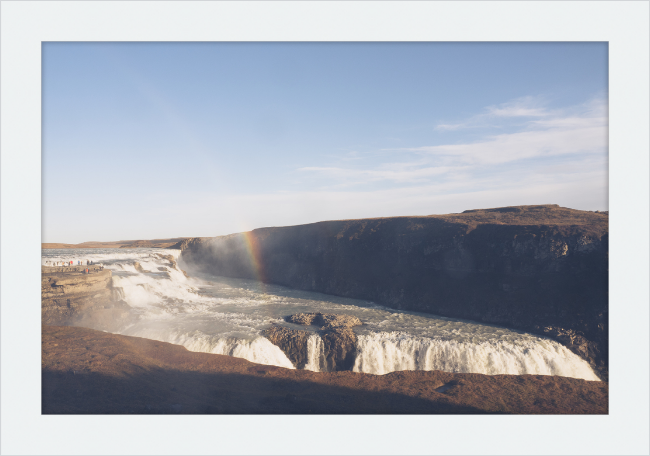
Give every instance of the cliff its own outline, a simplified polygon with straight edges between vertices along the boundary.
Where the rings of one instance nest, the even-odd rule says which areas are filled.
[[[110,270],[103,269],[98,266],[74,266],[52,267],[42,266],[42,324],[53,325],[69,325],[84,326],[99,329],[110,330],[125,322],[130,314],[130,306],[119,299],[119,290],[112,287],[112,274]],[[90,273],[84,273],[87,268]]]
[[[368,300],[394,308],[426,312],[438,315],[480,321],[533,332],[554,338],[591,363],[606,380],[608,359],[608,213],[575,210],[551,205],[472,210],[457,214],[333,221],[297,226],[256,229],[250,232],[212,238],[195,238],[183,240],[173,247],[182,249],[183,261],[216,275],[255,279],[299,289]]]

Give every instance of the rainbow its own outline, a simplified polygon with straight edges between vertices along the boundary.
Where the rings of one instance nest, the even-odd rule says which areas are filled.
[[[244,245],[246,249],[252,269],[255,275],[255,278],[261,283],[263,288],[266,281],[266,275],[264,269],[260,252],[259,242],[256,236],[251,230],[247,232],[241,233]]]

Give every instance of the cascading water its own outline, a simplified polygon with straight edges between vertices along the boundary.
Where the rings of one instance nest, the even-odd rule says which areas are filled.
[[[323,345],[321,337],[315,334],[311,334],[309,338],[307,344],[307,353],[308,361],[304,368],[304,369],[316,372],[320,372],[322,363],[323,353]]]
[[[556,342],[526,335],[516,342],[498,340],[476,343],[430,338],[415,338],[402,334],[379,333],[371,335],[360,335],[358,342],[358,354],[352,371],[380,374],[404,370],[437,370],[449,372],[478,373],[493,375],[498,374],[530,374],[555,375],[597,380],[592,370],[588,364],[564,347]]]
[[[113,288],[115,296],[126,301],[135,311],[137,318],[117,333],[148,338],[183,345],[189,350],[241,357],[253,362],[291,368],[292,364],[282,350],[260,334],[273,324],[283,324],[285,316],[302,312],[318,312],[354,315],[364,322],[364,326],[355,328],[358,338],[357,355],[353,371],[382,374],[400,370],[435,370],[492,374],[535,374],[556,375],[599,380],[587,363],[557,342],[541,337],[495,326],[390,309],[368,302],[290,289],[249,280],[223,278],[189,270],[179,257],[180,250],[152,249],[78,249],[72,250],[43,250],[42,262],[89,260],[101,264],[113,272]],[[324,364],[322,339],[315,333],[308,338],[306,369],[319,372]],[[189,271],[191,276],[187,278],[181,269]]]

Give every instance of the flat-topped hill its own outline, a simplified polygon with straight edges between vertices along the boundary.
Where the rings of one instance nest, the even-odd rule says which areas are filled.
[[[167,248],[177,243],[182,241],[187,238],[170,238],[168,239],[142,240],[134,240],[112,241],[105,242],[93,241],[85,242],[77,244],[53,243],[42,243],[42,249],[82,249],[86,248],[90,249],[101,248]]]
[[[436,214],[417,216],[406,216],[384,217],[361,219],[351,219],[337,220],[345,222],[363,220],[419,219],[424,218],[434,218],[451,222],[468,224],[473,223],[489,223],[523,225],[580,225],[607,222],[608,216],[608,211],[586,211],[562,207],[556,204],[547,204],[545,205],[532,205],[512,206],[496,208],[472,209],[466,210],[460,213]]]

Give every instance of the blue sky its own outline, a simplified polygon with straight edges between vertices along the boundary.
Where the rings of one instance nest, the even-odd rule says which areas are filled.
[[[607,43],[44,43],[43,48],[43,241],[68,243],[191,236],[214,236],[266,226],[281,226],[336,219],[450,213],[470,209],[510,205],[554,203],[582,210],[608,210],[607,135]]]

